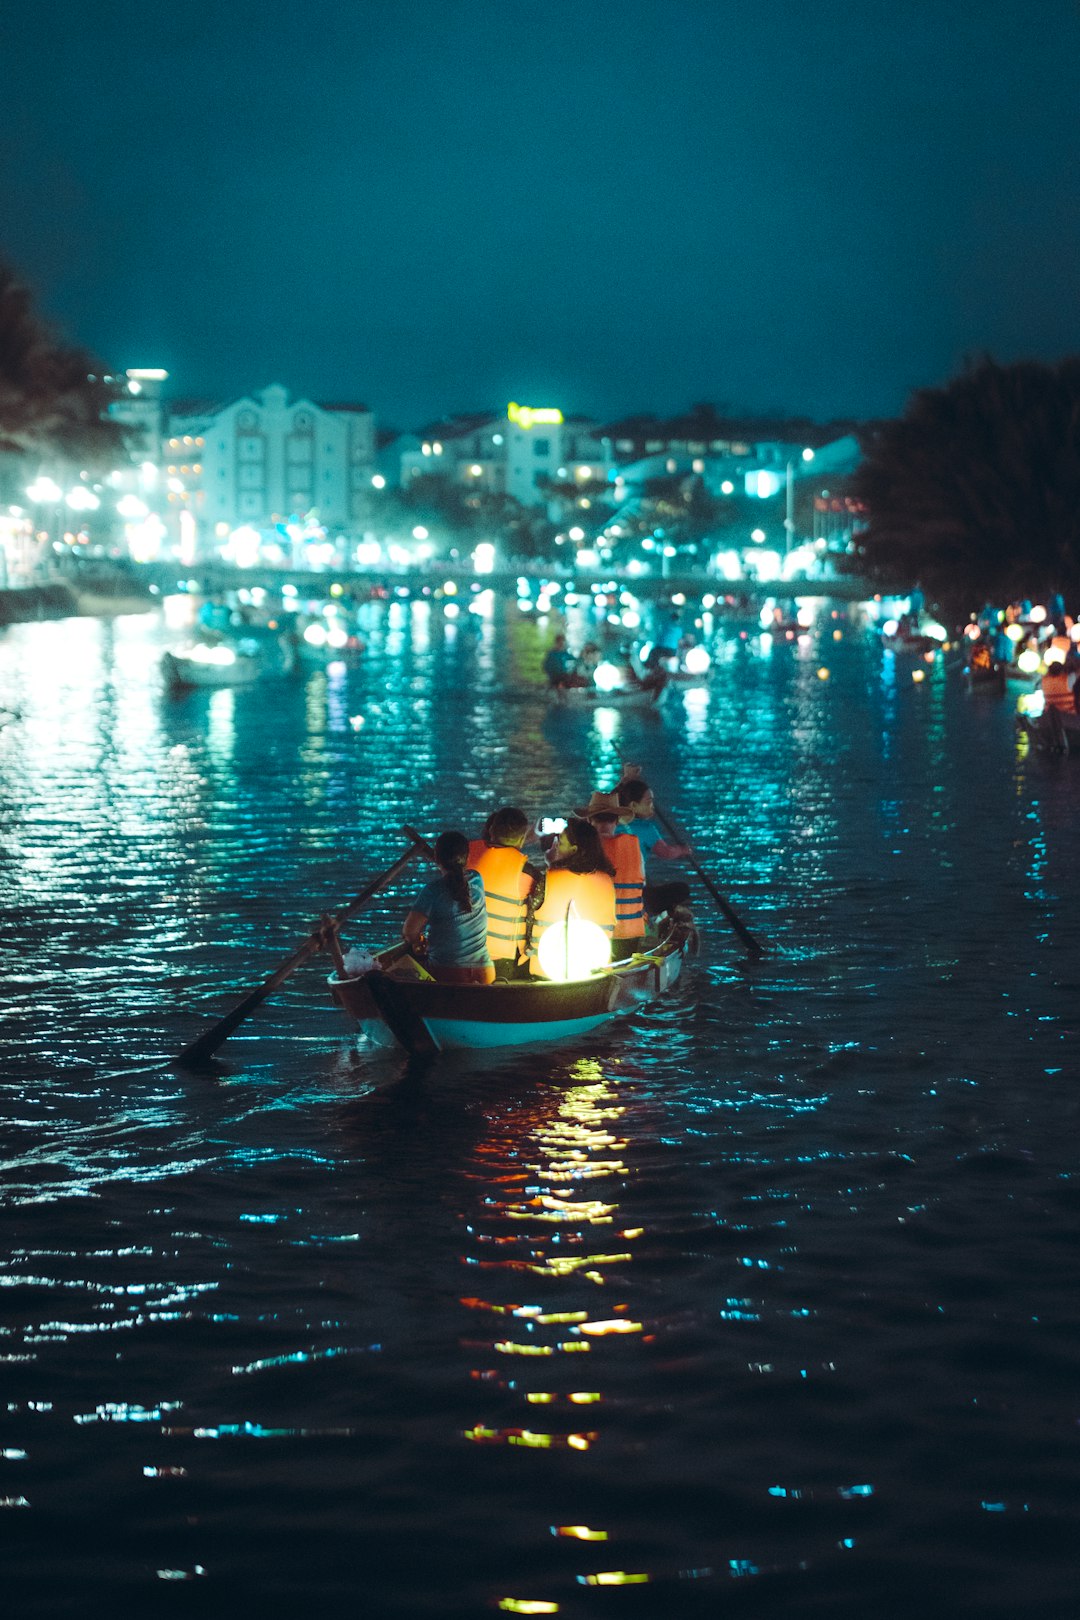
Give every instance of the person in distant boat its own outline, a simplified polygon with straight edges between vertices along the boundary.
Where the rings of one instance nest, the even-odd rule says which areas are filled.
[[[650,650],[646,665],[647,670],[662,669],[671,661],[677,658],[679,644],[682,632],[680,615],[672,609],[663,619],[656,630],[653,646]]]
[[[1063,657],[1049,664],[1039,684],[1044,698],[1044,710],[1037,727],[1051,748],[1062,751],[1074,743],[1080,743],[1080,717],[1077,713],[1075,692],[1076,675],[1066,668]]]
[[[690,846],[668,842],[655,819],[655,803],[652,790],[644,779],[638,776],[620,780],[616,790],[620,804],[631,811],[631,819],[617,830],[637,838],[646,864],[646,880],[643,890],[644,907],[648,916],[654,918],[673,911],[676,906],[690,904],[690,890],[685,882],[652,883],[648,881],[648,861],[652,858],[668,861],[684,859],[693,854]]]
[[[433,848],[441,875],[425,886],[404,921],[402,935],[415,954],[420,952],[426,934],[426,967],[436,980],[450,985],[490,984],[496,976],[487,945],[488,923],[483,881],[480,874],[468,868],[469,840],[459,830],[442,831]]]
[[[587,685],[586,678],[577,672],[575,658],[568,648],[565,634],[558,633],[543,660],[543,671],[551,687],[556,689]]]
[[[471,842],[468,851],[468,866],[481,875],[487,908],[487,946],[498,978],[514,978],[519,964],[528,956],[536,911],[543,899],[546,874],[527,860],[522,847],[531,833],[530,823],[524,812],[513,806],[504,806],[492,814],[485,824],[481,838]]]
[[[614,868],[616,911],[612,956],[617,960],[633,954],[643,945],[646,923],[643,894],[644,886],[644,865],[641,845],[636,837],[623,831],[620,824],[630,820],[632,813],[620,800],[617,792],[593,792],[587,806],[574,811],[597,830],[604,855]]]
[[[616,927],[616,892],[613,867],[595,827],[582,818],[571,817],[557,835],[549,851],[544,898],[537,910],[530,966],[535,975],[544,977],[537,954],[541,938],[549,927],[566,919],[571,905],[579,918],[600,926],[610,938]]]

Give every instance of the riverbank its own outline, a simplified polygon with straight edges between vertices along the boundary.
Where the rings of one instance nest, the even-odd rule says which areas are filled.
[[[151,585],[138,581],[104,576],[75,581],[55,581],[16,588],[0,590],[0,626],[21,623],[77,617],[108,617],[153,611],[160,603],[160,597]]]

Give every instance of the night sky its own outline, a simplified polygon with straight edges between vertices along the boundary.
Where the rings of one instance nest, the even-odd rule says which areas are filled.
[[[606,417],[709,400],[732,410],[865,417],[899,412],[911,388],[946,380],[969,354],[1053,359],[1076,349],[1080,236],[1080,13],[1074,0],[782,0],[768,7],[737,0],[323,0],[151,5],[142,0],[10,5],[0,26],[2,251],[32,283],[47,314],[114,367],[165,365],[177,395],[228,398],[275,380],[324,402],[363,401],[396,427],[518,399]]]

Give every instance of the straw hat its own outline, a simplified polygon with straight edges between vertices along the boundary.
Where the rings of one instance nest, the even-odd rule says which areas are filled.
[[[588,806],[575,809],[574,814],[590,821],[601,815],[616,815],[620,821],[630,820],[634,817],[632,809],[620,803],[616,792],[601,792],[593,791]]]

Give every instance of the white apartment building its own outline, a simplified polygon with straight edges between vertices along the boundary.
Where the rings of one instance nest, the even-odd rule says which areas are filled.
[[[314,520],[329,530],[350,530],[360,525],[367,514],[375,462],[374,418],[370,410],[360,405],[319,405],[305,398],[290,401],[287,388],[274,384],[222,407],[181,405],[170,418],[164,445],[167,486],[171,504],[192,511],[205,535],[221,526],[264,528],[275,523]]]
[[[527,407],[512,402],[503,416],[491,413],[449,419],[426,426],[401,455],[401,483],[404,488],[416,475],[438,474],[474,489],[508,494],[527,507],[549,504],[555,485],[568,489],[608,477],[613,465],[611,441],[600,436],[595,424],[583,418],[566,418],[557,407]]]

